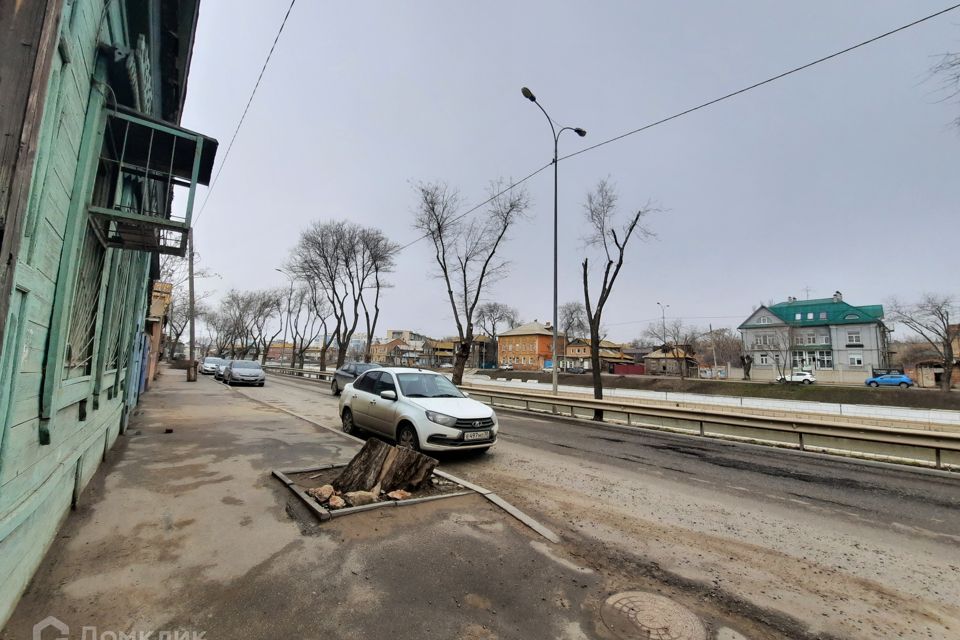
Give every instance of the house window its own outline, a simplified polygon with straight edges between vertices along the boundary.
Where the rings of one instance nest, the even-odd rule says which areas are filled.
[[[832,351],[821,350],[816,352],[817,364],[817,369],[833,369]]]
[[[828,334],[821,334],[819,344],[830,344],[830,335]]]
[[[795,339],[795,343],[796,345],[800,345],[804,344],[804,341],[802,336],[796,336]]]
[[[792,358],[793,368],[798,369],[803,367],[805,363],[805,356],[804,352],[800,351],[792,351]]]
[[[761,316],[759,319],[759,323],[762,324],[769,324],[771,319],[767,316]]]
[[[807,320],[813,320],[814,318],[814,313],[812,312],[808,312],[807,315]]]
[[[848,331],[847,336],[847,340],[848,344],[862,344],[860,331]]]
[[[759,364],[762,365],[769,365],[769,359],[768,354],[762,352],[759,356]]]
[[[824,311],[823,311],[819,313],[819,319],[822,320],[826,320],[827,318],[827,313]]]
[[[817,339],[815,334],[809,334],[806,338],[806,343],[809,344],[817,344]]]
[[[800,313],[796,313],[795,316],[795,320],[799,321],[800,320],[802,319],[802,314]]]
[[[851,352],[848,354],[849,360],[849,365],[852,367],[862,367],[863,363],[862,352]]]

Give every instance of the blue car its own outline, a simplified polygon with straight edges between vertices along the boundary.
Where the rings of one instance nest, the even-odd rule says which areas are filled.
[[[866,385],[871,387],[888,386],[897,386],[904,389],[914,386],[915,382],[908,376],[904,374],[894,373],[896,374],[889,374],[868,378],[865,382]]]

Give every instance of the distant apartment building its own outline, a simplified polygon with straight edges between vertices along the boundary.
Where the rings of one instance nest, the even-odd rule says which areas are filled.
[[[819,379],[829,382],[849,382],[862,381],[871,375],[872,368],[886,368],[889,361],[889,330],[884,321],[883,305],[854,306],[844,301],[841,293],[837,292],[830,298],[807,300],[789,298],[784,302],[758,308],[738,328],[742,335],[744,352],[753,358],[753,377],[760,379],[774,379],[784,370],[814,371]]]
[[[498,335],[498,355],[501,366],[510,365],[519,370],[540,370],[552,362],[552,326],[534,321],[504,332]],[[564,337],[562,333],[558,338],[557,350],[559,354],[563,354],[566,346]]]

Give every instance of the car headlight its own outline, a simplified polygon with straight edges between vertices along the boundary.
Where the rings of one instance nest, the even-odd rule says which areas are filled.
[[[426,411],[426,417],[431,421],[444,426],[453,427],[456,425],[457,419],[451,416],[431,411]]]

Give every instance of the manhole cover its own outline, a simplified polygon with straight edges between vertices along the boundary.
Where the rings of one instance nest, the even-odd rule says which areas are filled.
[[[601,617],[606,626],[623,640],[706,640],[706,632],[702,624],[695,614],[688,609],[665,597],[647,592],[632,591],[612,595],[604,603],[601,610]]]

